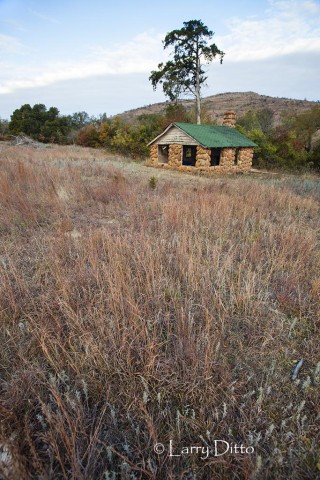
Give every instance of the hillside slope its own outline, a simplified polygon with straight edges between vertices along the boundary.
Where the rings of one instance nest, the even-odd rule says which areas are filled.
[[[319,102],[282,98],[260,95],[254,92],[238,92],[234,93],[226,93],[210,96],[203,98],[203,103],[205,111],[212,119],[218,123],[222,122],[224,112],[231,110],[235,111],[238,118],[244,114],[249,110],[260,110],[266,108],[271,109],[275,115],[274,120],[277,125],[280,121],[281,115],[286,112],[298,113],[308,110],[314,106],[319,104]],[[142,114],[161,113],[169,103],[162,102],[123,112],[119,116],[126,120],[132,120]],[[183,101],[183,105],[189,110],[194,109],[195,103],[193,100]]]

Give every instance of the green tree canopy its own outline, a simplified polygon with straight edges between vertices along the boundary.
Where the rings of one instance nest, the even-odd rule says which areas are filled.
[[[257,111],[253,110],[248,110],[243,116],[238,119],[237,125],[244,128],[247,133],[256,129],[260,130],[264,133],[268,132],[272,129],[274,122],[274,114],[272,110],[267,108],[265,108]]]
[[[36,104],[32,107],[28,104],[23,104],[20,108],[15,110],[11,116],[11,120],[9,123],[9,129],[12,134],[17,135],[23,133],[39,141],[57,143],[68,143],[71,132],[77,130],[89,124],[91,120],[89,116],[86,112],[77,112],[72,115],[62,116],[59,112],[58,108],[54,107],[47,109],[44,104]]]
[[[205,83],[207,79],[204,65],[211,63],[216,56],[220,57],[221,64],[225,54],[213,43],[209,45],[208,42],[215,34],[206,27],[201,20],[191,20],[183,23],[184,27],[178,30],[174,30],[168,33],[164,40],[164,49],[173,46],[173,59],[165,63],[160,63],[157,70],[151,72],[149,79],[155,90],[160,83],[165,94],[172,101],[176,101],[180,99],[182,95],[190,94],[196,98],[197,119],[197,123],[201,124],[201,107],[200,98],[201,88]]]
[[[32,137],[37,138],[41,132],[46,122],[49,121],[51,122],[57,119],[59,115],[59,111],[56,107],[51,107],[48,111],[44,104],[36,104],[32,107],[28,104],[23,104],[20,108],[15,110],[11,116],[11,120],[9,124],[10,132],[16,135],[23,133]]]
[[[287,120],[287,122],[296,133],[298,139],[303,143],[305,148],[307,152],[310,152],[312,148],[312,138],[315,133],[320,130],[320,107],[314,106],[309,110],[294,116]]]

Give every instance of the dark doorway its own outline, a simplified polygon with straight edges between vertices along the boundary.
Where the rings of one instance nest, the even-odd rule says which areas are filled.
[[[211,151],[211,166],[217,166],[220,164],[220,160],[221,148],[212,148]]]
[[[195,166],[196,162],[196,146],[183,146],[183,155],[182,164],[188,166]]]
[[[159,163],[168,163],[169,149],[169,145],[158,145],[158,159]]]

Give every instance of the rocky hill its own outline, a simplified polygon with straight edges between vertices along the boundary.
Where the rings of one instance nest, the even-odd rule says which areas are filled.
[[[274,120],[275,124],[279,124],[283,113],[300,113],[307,110],[316,105],[320,106],[320,102],[274,97],[262,95],[252,92],[239,92],[237,93],[226,93],[205,97],[202,101],[206,114],[219,124],[222,122],[224,112],[231,110],[235,111],[238,118],[244,114],[249,110],[260,110],[266,108],[271,109],[274,113]],[[163,112],[168,103],[162,102],[123,112],[120,116],[124,119],[129,121],[142,114],[146,114],[159,113]],[[186,109],[190,110],[195,107],[195,103],[192,99],[182,102]]]

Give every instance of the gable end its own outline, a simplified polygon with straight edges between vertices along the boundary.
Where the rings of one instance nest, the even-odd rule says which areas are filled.
[[[200,145],[200,143],[191,136],[177,125],[175,124],[170,124],[165,130],[147,145],[150,146],[155,143],[161,145],[167,144],[188,145]]]

